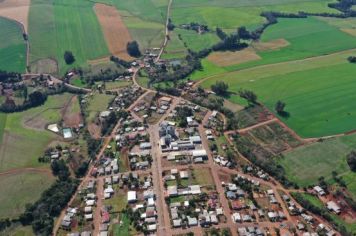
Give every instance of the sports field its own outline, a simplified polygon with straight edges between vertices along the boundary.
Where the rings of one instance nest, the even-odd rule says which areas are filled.
[[[1,176],[0,181],[0,187],[2,192],[7,194],[0,194],[0,218],[15,218],[19,216],[24,210],[26,204],[35,202],[40,197],[42,192],[46,189],[54,182],[54,178],[50,172],[46,173],[28,171],[23,171],[18,173],[9,175]]]
[[[31,62],[34,63],[38,60],[47,58],[51,58],[56,60],[59,66],[61,75],[69,68],[76,66],[86,66],[88,60],[104,57],[109,55],[109,51],[104,38],[100,25],[93,9],[94,3],[89,1],[71,0],[57,0],[53,2],[41,0],[32,0],[29,15],[29,32],[31,36]],[[67,66],[64,61],[63,56],[66,50],[72,51],[75,57],[76,61],[73,65]]]
[[[347,184],[349,190],[356,198],[356,181],[355,183],[356,173],[351,172],[346,161],[346,155],[352,150],[356,150],[356,136],[354,133],[353,135],[345,136],[324,141],[301,147],[285,154],[283,159],[279,159],[278,163],[282,165],[286,171],[287,178],[297,183],[302,187],[312,185],[317,183],[319,177],[323,176],[326,180],[330,181],[332,177],[332,171],[336,171],[339,175],[343,177]]]
[[[13,21],[0,17],[0,70],[3,70],[19,72],[24,72],[26,67],[26,47],[25,42],[22,35],[22,30],[18,24]]]

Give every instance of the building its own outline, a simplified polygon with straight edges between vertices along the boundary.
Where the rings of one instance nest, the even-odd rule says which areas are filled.
[[[127,196],[128,203],[132,203],[137,201],[137,198],[136,191],[128,191]]]
[[[324,196],[326,194],[324,190],[319,186],[316,186],[313,188],[316,193],[321,196]]]
[[[192,155],[194,159],[197,158],[201,157],[202,158],[206,158],[208,157],[207,154],[206,150],[202,149],[200,150],[194,150],[192,151]]]
[[[328,210],[329,210],[337,214],[339,214],[341,211],[340,207],[333,201],[329,201],[328,203],[327,201],[327,206]]]

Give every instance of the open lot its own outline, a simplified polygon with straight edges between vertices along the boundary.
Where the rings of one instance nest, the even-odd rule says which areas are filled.
[[[19,72],[24,72],[26,65],[26,47],[24,39],[23,41],[22,31],[21,27],[16,22],[0,17],[0,70],[3,70]]]
[[[132,58],[128,55],[126,50],[126,46],[128,42],[132,41],[131,36],[120,15],[116,8],[114,7],[103,4],[95,4],[94,8],[106,40],[110,53],[119,57],[125,60],[131,60]]]
[[[278,163],[282,165],[286,171],[287,178],[297,183],[301,186],[306,186],[318,183],[318,178],[322,176],[327,180],[331,180],[332,176],[332,171],[336,171],[341,176],[345,176],[345,181],[350,192],[356,197],[356,184],[353,180],[356,178],[356,174],[351,172],[346,161],[346,155],[352,150],[356,149],[356,135],[352,135],[335,138],[305,146],[296,149],[283,155],[283,158],[278,160]]]
[[[1,176],[0,181],[0,187],[2,192],[7,194],[0,194],[0,218],[9,218],[16,217],[23,212],[27,203],[32,203],[37,200],[40,196],[43,190],[47,189],[54,181],[54,178],[49,171],[49,173],[36,172],[28,171],[23,171],[19,173]]]

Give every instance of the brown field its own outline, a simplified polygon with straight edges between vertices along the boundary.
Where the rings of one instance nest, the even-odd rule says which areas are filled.
[[[257,60],[261,59],[259,55],[257,55],[253,48],[247,48],[245,49],[240,51],[232,52],[215,52],[211,54],[208,56],[208,60],[219,66],[227,66],[239,64],[244,63],[250,61]]]
[[[58,66],[56,61],[52,59],[47,58],[45,59],[41,59],[31,63],[31,72],[39,74],[54,74],[58,72]]]
[[[107,63],[111,62],[110,61],[110,57],[104,57],[102,58],[95,59],[91,60],[88,60],[88,64],[93,65],[97,65]]]
[[[253,48],[257,51],[263,51],[276,50],[287,46],[290,44],[287,40],[283,39],[277,39],[267,42],[257,42],[252,45]]]
[[[127,43],[132,40],[131,36],[120,15],[116,8],[114,7],[103,4],[95,4],[94,9],[98,18],[99,22],[101,26],[108,46],[111,53],[125,60],[131,60],[132,58],[127,54],[126,47]]]
[[[28,16],[30,4],[30,0],[3,0],[5,1],[0,1],[0,16],[14,20],[18,22],[23,25],[25,32],[28,32]]]
[[[79,125],[83,122],[80,110],[78,98],[77,96],[73,96],[70,101],[70,102],[66,104],[66,105],[62,110],[63,122],[65,127],[78,128],[79,128]]]
[[[352,28],[353,29],[348,28],[344,28],[340,30],[342,31],[353,36],[356,36],[356,29]]]

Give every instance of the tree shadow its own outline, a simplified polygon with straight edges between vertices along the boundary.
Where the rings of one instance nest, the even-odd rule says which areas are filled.
[[[286,119],[288,119],[290,117],[290,113],[286,111],[281,111],[283,112],[278,112],[278,115]]]

